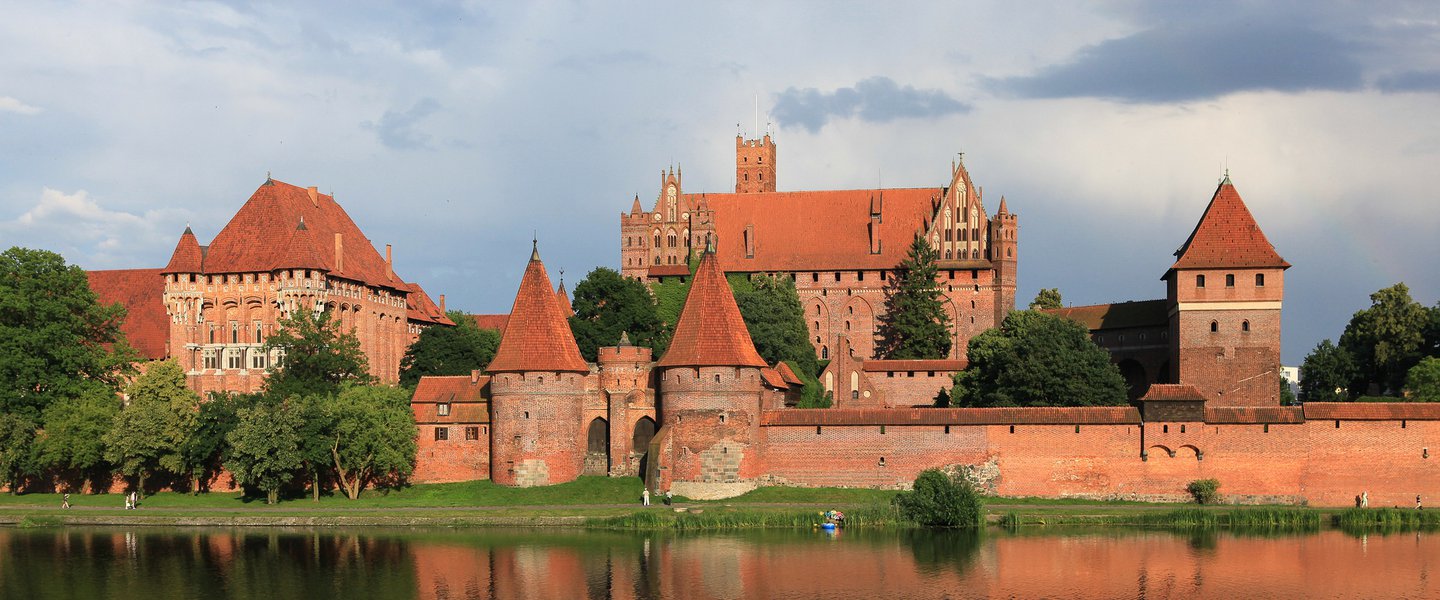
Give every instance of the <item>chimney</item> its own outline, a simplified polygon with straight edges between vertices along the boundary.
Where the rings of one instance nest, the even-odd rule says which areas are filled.
[[[475,369],[471,371],[471,385],[477,384],[480,374],[480,369]]]
[[[344,250],[343,245],[343,238],[341,233],[337,232],[334,237],[335,253],[335,270],[337,272],[344,272],[343,255]]]
[[[307,191],[310,199],[313,205],[318,207],[318,188],[315,186],[310,186]]]
[[[446,313],[446,304],[445,295],[441,294],[439,297],[439,307],[442,313]]]
[[[387,276],[392,279],[394,278],[392,246],[392,244],[386,244],[386,264]]]

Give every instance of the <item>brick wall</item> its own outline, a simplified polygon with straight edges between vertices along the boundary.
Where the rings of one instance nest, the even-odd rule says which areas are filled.
[[[585,427],[589,422],[583,419],[586,399],[596,393],[594,377],[573,373],[528,372],[494,374],[491,379],[492,479],[499,484],[522,486],[557,484],[574,480],[583,470],[585,451]]]

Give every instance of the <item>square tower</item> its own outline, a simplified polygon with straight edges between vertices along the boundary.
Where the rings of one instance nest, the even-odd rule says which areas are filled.
[[[745,140],[739,134],[736,138],[736,193],[776,192],[776,146],[770,135],[766,134],[759,140]]]

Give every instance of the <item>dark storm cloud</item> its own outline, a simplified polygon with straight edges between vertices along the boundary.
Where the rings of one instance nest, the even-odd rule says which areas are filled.
[[[1355,57],[1358,48],[1333,34],[1301,24],[1239,20],[1226,22],[1211,21],[1173,22],[1084,48],[1068,63],[1045,67],[1033,75],[990,80],[990,86],[997,91],[1033,98],[1094,97],[1139,103],[1158,103],[1209,99],[1240,91],[1267,90],[1294,92],[1309,90],[1354,90],[1363,87],[1362,67]]]
[[[1379,78],[1376,83],[1376,87],[1383,92],[1421,92],[1440,91],[1440,71],[1408,71]]]
[[[423,98],[406,111],[387,110],[376,123],[367,122],[362,125],[375,131],[382,144],[393,149],[405,150],[423,148],[427,148],[430,139],[429,135],[416,130],[415,125],[423,118],[437,111],[440,107],[439,103],[431,98]]]
[[[828,92],[812,88],[799,89],[792,87],[779,94],[771,113],[781,126],[801,126],[813,132],[819,130],[830,118],[847,118],[858,115],[860,119],[870,122],[887,122],[902,118],[931,118],[969,111],[971,107],[938,89],[918,89],[909,85],[901,87],[888,77],[876,76],[859,81],[852,87],[841,88]]]

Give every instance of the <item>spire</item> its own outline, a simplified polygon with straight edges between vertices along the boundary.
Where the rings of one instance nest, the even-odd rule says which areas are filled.
[[[682,312],[678,320],[671,344],[665,355],[656,363],[656,367],[699,366],[739,366],[763,368],[767,366],[756,350],[734,299],[733,293],[712,251],[707,251],[703,256],[696,272]]]
[[[182,273],[203,273],[203,253],[188,223],[167,265],[162,271],[161,274]]]
[[[638,215],[644,212],[638,198],[638,194],[636,194],[632,204],[631,215]]]
[[[1002,196],[997,214],[1003,215],[1008,214],[1008,210],[1005,196]]]
[[[1195,268],[1254,267],[1288,268],[1290,264],[1280,257],[1259,227],[1229,178],[1227,173],[1218,186],[1210,202],[1190,236],[1176,253],[1177,259],[1170,269]]]
[[[556,291],[556,298],[562,310],[562,314],[566,317],[572,316],[574,312],[572,305],[567,293],[563,279],[563,269],[560,274],[561,278]]]
[[[492,361],[486,369],[489,373],[534,371],[589,373],[589,367],[581,356],[560,304],[543,265],[539,258],[537,244],[528,263],[499,346]]]
[[[540,262],[540,257],[538,253],[538,238],[532,236],[532,253],[530,259],[531,262]],[[548,288],[548,281],[547,286]]]

